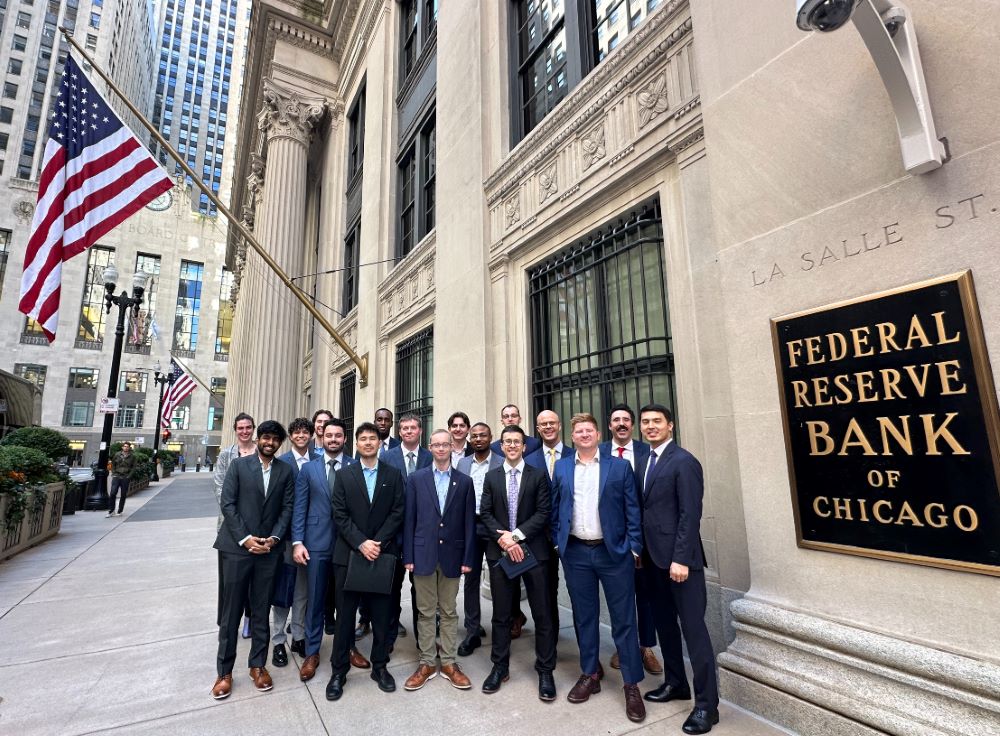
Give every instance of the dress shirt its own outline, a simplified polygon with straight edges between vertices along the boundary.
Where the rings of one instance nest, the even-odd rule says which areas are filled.
[[[383,440],[381,444],[381,452],[388,451],[390,448],[389,444],[390,442],[391,436]]]
[[[492,454],[489,454],[483,462],[477,461],[473,455],[470,467],[470,476],[473,481],[475,493],[476,507],[476,514],[480,514],[480,504],[483,490],[484,478],[490,467]]]
[[[573,507],[571,534],[579,539],[588,540],[599,540],[603,538],[603,533],[599,513],[600,461],[598,455],[588,462],[584,462],[578,452],[575,457]]]
[[[627,460],[635,471],[635,464],[634,445],[633,440],[630,439],[626,445],[620,446],[613,441],[611,442],[610,451],[610,456],[616,458]],[[624,448],[624,453],[620,455],[619,452],[619,448]]]
[[[311,460],[308,449],[306,453],[301,455],[292,447],[291,453],[297,465],[297,469],[300,470],[305,463]]]
[[[468,442],[466,441],[461,450],[452,450],[451,455],[451,462],[452,468],[456,468],[460,460],[464,457],[468,447]]]
[[[651,448],[650,462],[653,462],[653,455],[655,452],[655,462],[659,462],[662,458],[662,454],[667,448],[670,442],[672,442],[672,437],[656,447]],[[648,484],[650,465],[648,462],[647,464],[644,476],[644,486]]]
[[[512,470],[517,470],[516,481],[518,492],[518,500],[520,497],[520,487],[522,483],[525,467],[523,456],[516,466],[510,466],[508,461],[504,460],[503,467],[505,478],[505,488],[509,486],[510,480],[510,474]],[[525,535],[517,528],[512,531],[512,535],[515,540],[519,542],[525,540]]]
[[[327,463],[331,460],[333,460],[335,464],[335,470],[339,470],[344,465],[342,452],[334,456],[330,455],[327,451],[324,456]]]
[[[378,468],[378,462],[371,468],[369,468],[362,463],[362,469],[370,504],[373,500],[376,484],[376,480]]]
[[[437,493],[439,504],[439,511],[443,514],[445,503],[446,502],[451,475],[451,470],[441,471],[435,466],[433,471],[435,486]]]

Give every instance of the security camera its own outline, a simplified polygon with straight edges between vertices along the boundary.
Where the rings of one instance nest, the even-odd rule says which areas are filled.
[[[804,31],[813,31],[828,32],[836,30],[845,25],[851,18],[857,5],[862,1],[860,0],[797,0],[797,26]]]

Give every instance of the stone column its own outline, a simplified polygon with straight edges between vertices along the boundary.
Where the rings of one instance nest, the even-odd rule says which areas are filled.
[[[326,109],[325,99],[305,96],[269,80],[264,80],[264,105],[258,117],[260,128],[266,139],[265,152],[266,159],[261,206],[255,217],[255,234],[258,241],[289,276],[301,275],[305,259],[305,225],[308,149],[312,136]],[[294,413],[302,369],[300,335],[308,321],[308,314],[296,299],[259,257],[253,255],[248,262],[256,264],[251,280],[255,285],[249,307],[253,314],[244,316],[252,322],[256,335],[254,352],[246,356],[246,378],[253,388],[248,402],[258,413],[257,422],[273,417],[286,425]]]

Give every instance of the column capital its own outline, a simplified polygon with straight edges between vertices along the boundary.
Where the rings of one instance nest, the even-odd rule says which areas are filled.
[[[279,85],[270,79],[264,79],[263,94],[264,104],[258,115],[258,126],[267,136],[269,140],[280,137],[289,138],[307,146],[310,141],[311,134],[326,112],[327,103],[324,97],[308,97],[294,90],[290,90]]]

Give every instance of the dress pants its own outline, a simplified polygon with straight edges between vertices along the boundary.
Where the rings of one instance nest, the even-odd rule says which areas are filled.
[[[687,686],[687,679],[683,661],[681,631],[686,642],[693,673],[694,694],[696,707],[708,709],[718,708],[719,697],[715,658],[705,619],[707,597],[703,569],[690,569],[688,579],[681,584],[671,581],[668,569],[658,568],[644,552],[643,564],[652,595],[656,624],[663,660],[666,684],[674,686]]]
[[[638,630],[638,638],[640,647],[647,648],[654,648],[657,643],[655,617],[652,596],[647,575],[642,568],[634,570],[635,595]]]
[[[393,648],[398,637],[398,632],[401,616],[401,603],[402,589],[406,572],[401,561],[401,557],[397,557],[397,566],[395,572],[391,594],[392,598],[392,613],[393,619],[388,634],[388,646]],[[412,618],[412,630],[416,634],[418,622],[418,611],[412,573],[409,574]]]
[[[435,667],[438,655],[436,647],[437,631],[437,620],[440,615],[440,637],[441,641],[440,658],[442,666],[454,664],[457,656],[458,628],[457,601],[460,577],[450,578],[445,576],[439,564],[432,574],[424,576],[413,575],[413,588],[415,592],[418,615],[416,634],[421,663]]]
[[[330,583],[333,572],[333,566],[330,559],[312,555],[300,574],[300,579],[305,577],[307,590],[304,610],[305,650],[306,656],[318,655],[322,643],[326,603],[328,596],[336,601],[336,585]]]
[[[509,579],[498,563],[490,563],[490,581],[493,604],[491,661],[506,670],[509,666],[512,616],[515,602],[519,599],[521,579],[525,583],[530,608],[535,625],[536,672],[552,672],[556,664],[556,643],[558,632],[553,626],[551,611],[549,571],[548,562],[545,561],[513,580]]]
[[[336,631],[331,659],[333,675],[345,676],[350,668],[350,651],[354,644],[355,621],[362,594],[357,592],[344,590],[344,584],[347,574],[347,565],[334,564],[334,570],[339,607],[336,623]],[[392,594],[367,594],[371,620],[373,641],[370,658],[373,668],[378,670],[386,667],[389,661],[387,637],[388,630],[392,622]]]
[[[268,652],[270,601],[273,594],[277,570],[282,561],[282,551],[273,551],[267,554],[255,555],[221,552],[222,581],[222,600],[217,661],[217,674],[221,676],[231,673],[235,662],[241,619],[248,602],[250,613],[251,645],[248,667],[265,667]]]
[[[475,555],[471,571],[464,575],[463,589],[464,619],[463,623],[467,636],[476,636],[481,625],[481,585],[483,562],[485,554],[486,544],[485,540],[477,536]]]
[[[305,622],[308,588],[306,570],[298,565],[293,598],[293,604],[291,608],[272,606],[272,632],[271,641],[272,645],[285,644],[287,640],[286,625],[291,612],[291,634],[293,641],[303,640],[305,636]]]
[[[121,494],[117,511],[120,515],[123,511],[129,487],[130,479],[126,477],[114,475],[112,477],[108,510],[110,512],[114,511],[115,502],[116,496],[120,490]]]
[[[581,673],[592,675],[598,673],[600,638],[600,589],[603,588],[611,621],[613,638],[619,655],[624,684],[637,684],[644,679],[644,675],[636,629],[634,557],[630,554],[620,559],[613,558],[603,543],[591,546],[570,537],[561,559],[572,604],[574,623],[580,651]]]

